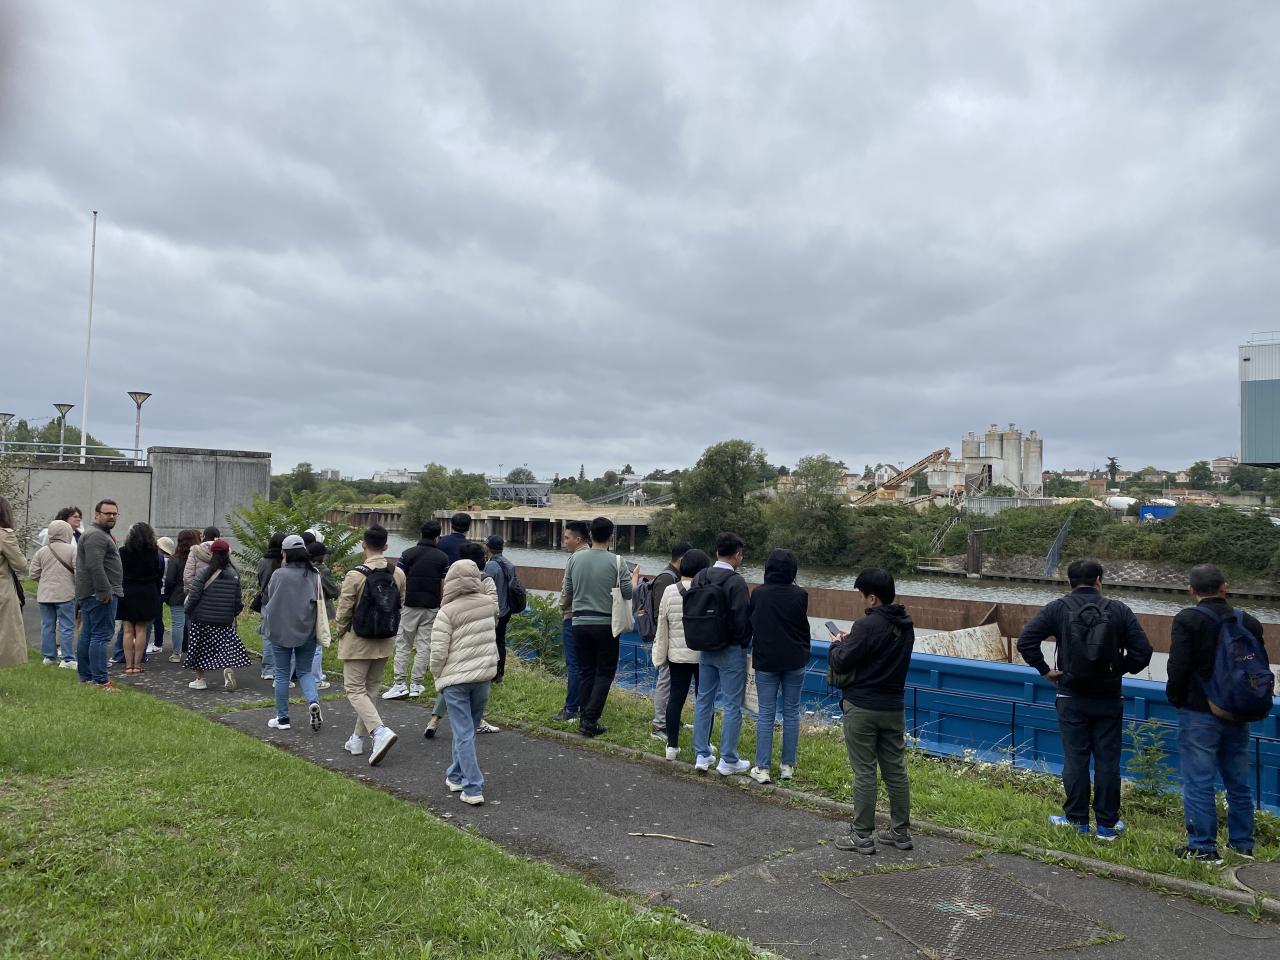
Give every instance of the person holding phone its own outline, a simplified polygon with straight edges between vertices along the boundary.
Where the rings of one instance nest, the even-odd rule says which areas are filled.
[[[771,782],[770,770],[773,745],[776,708],[781,694],[783,735],[780,768],[781,780],[790,780],[794,775],[799,741],[801,692],[810,654],[810,633],[807,609],[808,593],[795,583],[798,569],[797,557],[788,549],[774,549],[766,560],[763,584],[752,593],[749,603],[753,642],[752,656],[758,700],[755,763],[749,772],[751,778],[762,784]]]

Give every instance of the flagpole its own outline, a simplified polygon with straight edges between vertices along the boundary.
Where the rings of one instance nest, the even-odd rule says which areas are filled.
[[[90,365],[94,285],[96,252],[96,226],[98,211],[92,210],[92,219],[91,256],[88,313],[82,407],[81,443],[80,460],[81,464],[87,463],[87,450],[89,399]]]

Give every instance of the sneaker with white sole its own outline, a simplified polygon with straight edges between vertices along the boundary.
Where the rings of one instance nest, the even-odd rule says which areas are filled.
[[[235,675],[232,668],[224,668],[223,672],[224,684],[224,689],[228,691],[234,691],[237,685]]]
[[[441,718],[432,714],[424,731],[424,737],[429,739],[434,738]]]
[[[196,690],[208,690],[208,685],[206,681],[202,679],[197,679],[188,683],[189,689]]]
[[[486,720],[481,720],[480,724],[476,727],[476,734],[492,734],[501,732],[500,728],[490,723]]]
[[[75,660],[63,660],[59,665],[61,669],[71,669],[75,670],[78,669],[78,662]]]
[[[417,697],[422,695],[425,691],[425,687],[423,684],[410,682],[409,687],[409,697]]]
[[[464,788],[462,783],[453,781],[446,777],[445,782],[446,786],[451,793],[460,793]]]
[[[319,731],[322,725],[323,719],[321,708],[319,702],[313,702],[308,706],[310,727],[314,731]]]
[[[752,766],[749,772],[749,776],[758,783],[765,784],[773,783],[769,769]]]
[[[794,776],[794,767],[783,763],[780,767],[780,780],[791,780]]]
[[[476,806],[483,805],[485,801],[483,795],[481,794],[468,795],[464,793],[460,793],[460,799],[465,803],[472,806]]]
[[[55,665],[58,661],[54,658],[50,657],[44,657],[42,661],[42,665]]]
[[[710,768],[715,758],[712,753],[707,755],[699,755],[695,758],[695,762],[694,766],[696,771],[703,772],[707,772]]]
[[[271,728],[281,730],[291,730],[291,724],[289,719],[271,718],[268,722],[268,726]]]
[[[1074,821],[1063,815],[1052,815],[1048,818],[1048,822],[1055,827],[1067,829],[1072,829],[1083,835],[1088,836],[1091,832],[1091,828],[1089,822],[1080,822]]]
[[[673,761],[677,759],[679,755],[679,747],[670,747],[668,746],[665,751],[665,759],[668,761]]]
[[[363,738],[353,734],[343,745],[343,749],[356,757],[364,753],[364,742]]]
[[[725,760],[721,759],[716,768],[716,772],[722,776],[730,776],[744,773],[748,771],[752,766],[750,762],[744,759],[740,759],[735,763],[729,763]]]
[[[649,735],[651,739],[665,743],[667,739],[665,726],[656,722],[651,722]]]
[[[1113,842],[1126,832],[1126,826],[1123,820],[1119,820],[1111,827],[1107,827],[1100,824],[1097,825],[1095,835],[1097,839],[1106,842]]]
[[[332,688],[332,683],[327,680],[317,680],[317,690],[326,690]]]
[[[405,698],[410,695],[409,687],[405,684],[401,682],[396,682],[387,690],[381,696],[383,700],[393,700]]]
[[[372,746],[369,761],[369,766],[375,766],[382,761],[389,750],[395,743],[398,738],[394,731],[384,726],[374,733]]]
[[[145,649],[145,654],[152,654],[162,652],[162,647],[159,646],[153,643],[148,645]]]
[[[181,655],[175,654],[168,658],[169,662],[177,664],[182,662],[183,658]]]

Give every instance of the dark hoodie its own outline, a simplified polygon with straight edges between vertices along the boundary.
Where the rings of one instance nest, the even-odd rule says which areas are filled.
[[[756,671],[787,672],[804,668],[808,664],[810,652],[810,630],[807,613],[808,593],[795,584],[797,562],[794,554],[787,550],[773,550],[765,565],[764,584],[756,588],[750,597],[749,610],[753,640],[753,666]]]
[[[914,625],[902,604],[894,603],[868,609],[865,617],[854,623],[848,636],[843,642],[832,644],[829,656],[834,670],[839,673],[855,671],[854,681],[842,690],[843,699],[862,709],[881,711],[904,710],[904,689],[914,644]]]

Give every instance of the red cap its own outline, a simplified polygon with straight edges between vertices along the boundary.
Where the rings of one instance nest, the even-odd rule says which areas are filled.
[[[230,553],[230,548],[229,543],[225,539],[219,538],[211,542],[209,549],[213,553]]]

